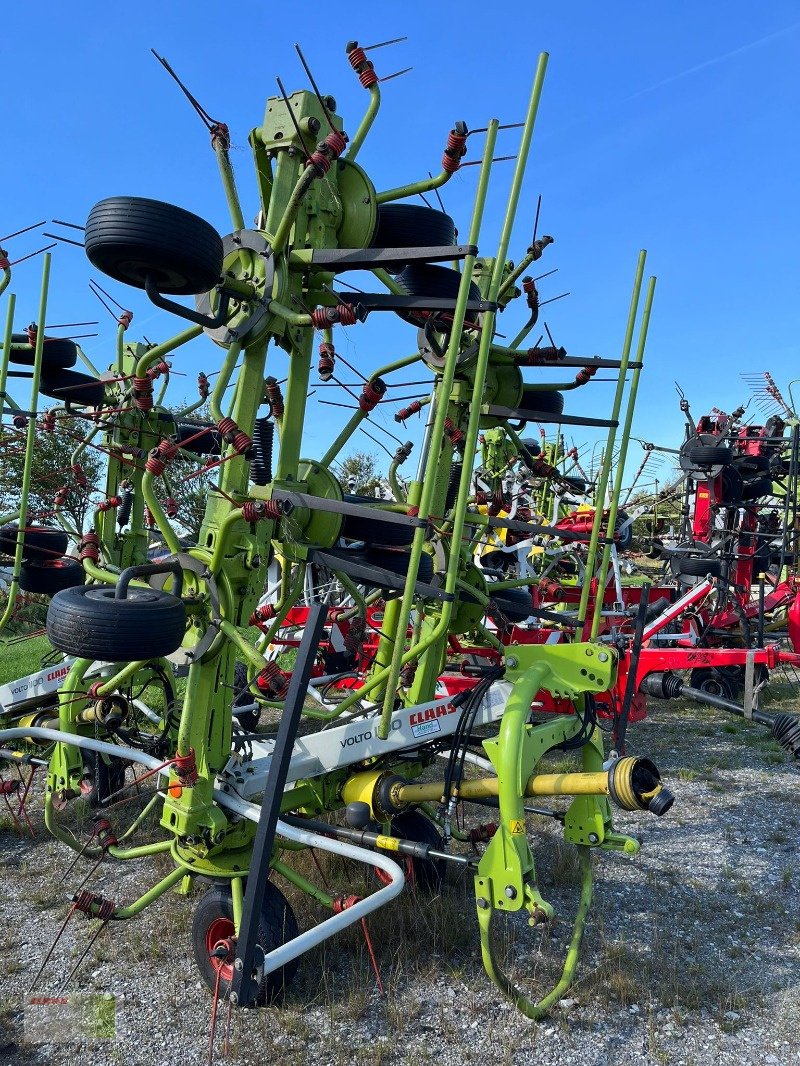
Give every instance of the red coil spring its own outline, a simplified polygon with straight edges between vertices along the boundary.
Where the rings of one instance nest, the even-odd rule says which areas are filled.
[[[18,779],[13,779],[9,780],[4,780],[0,781],[0,794],[5,795],[12,795],[17,793],[22,786],[22,782]]]
[[[358,655],[362,648],[367,627],[365,618],[360,617],[355,617],[351,622],[346,634],[342,638],[345,649],[354,655]]]
[[[449,173],[453,173],[457,171],[461,164],[461,160],[466,153],[466,134],[458,134],[454,130],[449,131],[446,145],[442,159],[442,167],[445,172]]]
[[[464,432],[456,427],[451,419],[447,417],[444,424],[444,434],[455,448],[464,442],[465,436]]]
[[[327,155],[320,151],[316,151],[308,158],[307,166],[314,166],[317,170],[319,176],[324,176],[330,169],[332,161]]]
[[[105,682],[100,680],[89,685],[87,689],[87,697],[94,699],[100,699],[100,690]]]
[[[162,474],[166,468],[168,462],[175,457],[179,449],[177,444],[164,438],[157,447],[150,452],[145,464],[145,470],[156,476]]]
[[[154,519],[149,507],[145,506],[143,516],[144,525],[148,528],[152,528],[155,524]]]
[[[198,776],[194,749],[190,748],[188,753],[184,756],[176,755],[173,759],[173,766],[180,783],[186,787],[192,787],[198,781]]]
[[[13,424],[16,429],[25,429],[27,426],[27,418],[25,415],[15,414],[12,420]]]
[[[411,416],[420,412],[422,408],[422,404],[419,400],[415,400],[406,407],[401,409],[396,412],[394,417],[396,422],[403,422]]]
[[[217,424],[217,428],[220,434],[234,449],[238,454],[242,455],[249,451],[252,446],[252,439],[238,427],[234,420],[224,416]]]
[[[347,145],[347,136],[343,133],[332,129],[326,137],[324,143],[329,149],[335,159],[339,157],[345,149]]]
[[[407,515],[410,517],[418,517],[420,512],[419,506],[410,506],[407,510]]]
[[[110,920],[116,912],[116,905],[113,901],[84,889],[73,896],[73,908],[90,917],[95,917],[105,921]]]
[[[163,508],[167,517],[171,519],[177,517],[179,510],[177,502],[173,497],[166,497],[163,502]]]
[[[79,557],[81,561],[87,559],[94,562],[98,562],[100,557],[99,540],[97,533],[93,531],[89,531],[83,537],[79,545]]]
[[[349,304],[341,304],[334,307],[324,307],[316,309],[311,313],[312,323],[317,329],[325,329],[336,323],[346,326],[354,325],[358,320],[354,307]]]
[[[170,365],[162,359],[146,371],[147,377],[152,381],[159,377],[162,373],[168,375],[171,369]]]
[[[333,345],[327,342],[322,342],[319,347],[319,359],[317,368],[320,379],[327,382],[331,377],[335,368],[335,350]]]
[[[134,405],[138,410],[145,411],[151,410],[153,406],[153,384],[151,378],[147,376],[143,377],[133,376],[133,401]]]
[[[584,385],[590,381],[594,377],[597,372],[597,367],[593,366],[588,366],[581,369],[576,376],[576,383],[579,385]]]
[[[119,317],[118,324],[122,326],[126,330],[130,325],[132,321],[134,316],[132,311],[123,311]]]
[[[64,506],[68,500],[70,491],[69,486],[63,485],[57,491],[54,497],[54,506],[57,508]]]
[[[558,582],[548,578],[540,578],[538,585],[538,591],[541,599],[548,601],[559,602],[563,600],[565,595],[565,590]]]
[[[510,502],[501,489],[499,488],[493,492],[489,509],[491,515],[496,516],[502,510],[508,510],[510,507]]]
[[[361,396],[359,398],[359,406],[361,410],[367,413],[371,412],[378,404],[385,394],[386,390],[386,385],[379,377],[365,383],[363,387]]]
[[[241,513],[244,520],[249,523],[265,519],[271,519],[276,520],[283,517],[284,511],[280,502],[276,500],[269,500],[267,501],[246,501],[241,507]]]
[[[228,152],[231,142],[229,128],[227,124],[222,122],[216,122],[210,127],[211,143],[212,147],[216,149],[216,141],[220,141],[223,150]]]
[[[121,497],[117,496],[112,496],[100,503],[98,507],[98,511],[103,512],[107,512],[107,511],[117,507],[121,504]]]
[[[288,688],[288,683],[281,673],[276,662],[270,661],[258,675],[256,679],[256,683],[259,689],[266,692],[272,698],[278,700],[284,697]]]
[[[199,372],[197,380],[198,392],[202,399],[207,399],[209,394],[210,388],[209,380],[206,374],[202,372]]]
[[[269,621],[276,616],[277,612],[274,604],[265,604],[256,608],[251,615],[249,621],[249,625],[254,626],[258,626]]]
[[[516,514],[516,520],[523,522],[531,522],[532,514],[530,507],[518,507]]]
[[[469,839],[472,844],[488,842],[493,838],[498,829],[498,825],[492,822],[477,826],[469,831]]]
[[[273,416],[280,419],[284,413],[284,398],[277,380],[273,377],[269,377],[265,379],[265,390],[266,398],[272,409]]]
[[[85,474],[81,465],[77,463],[70,465],[70,470],[74,477],[77,484],[82,488],[88,487],[88,479]]]
[[[352,907],[361,901],[362,897],[355,895],[350,895],[348,896],[342,896],[334,898],[332,902],[332,909],[335,914],[338,914]]]
[[[355,46],[348,54],[348,58],[351,65],[358,76],[360,82],[365,88],[369,88],[378,81],[378,77],[371,62],[366,56],[364,49]]]
[[[118,844],[118,840],[113,831],[113,827],[110,821],[104,817],[97,817],[95,820],[95,827],[94,832],[102,849],[106,850],[111,846]]]
[[[55,412],[51,410],[46,410],[43,415],[41,422],[41,427],[43,431],[51,433],[55,430],[56,424]]]
[[[478,490],[475,494],[475,500],[476,504],[481,505],[486,505],[488,501],[488,494],[482,490]]]

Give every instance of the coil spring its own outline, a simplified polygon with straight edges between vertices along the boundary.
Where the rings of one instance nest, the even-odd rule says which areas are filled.
[[[530,508],[526,506],[517,508],[516,519],[522,522],[530,522],[532,518],[532,513]]]
[[[281,518],[284,514],[283,506],[278,500],[259,501],[247,501],[241,505],[241,513],[244,520],[250,523],[265,519],[271,519],[276,520]]]
[[[282,418],[284,411],[284,399],[277,379],[273,377],[267,377],[264,382],[266,398],[272,409],[273,416],[278,419]]]
[[[131,324],[134,316],[132,311],[125,310],[121,313],[118,319],[118,323],[125,331]]]
[[[371,412],[378,404],[385,394],[387,386],[381,378],[375,378],[365,383],[359,400],[359,406],[361,410],[367,413]]]
[[[288,683],[281,673],[276,662],[270,661],[258,675],[256,679],[257,686],[264,691],[272,698],[279,700],[284,697],[288,688]]]
[[[166,497],[163,502],[163,509],[167,517],[171,519],[176,518],[179,512],[179,508],[176,500],[171,497]]]
[[[407,510],[407,515],[410,517],[418,517],[420,512],[419,506],[410,506]]]
[[[773,738],[788,752],[796,759],[800,759],[800,720],[795,715],[782,713],[775,716],[772,725]]]
[[[490,515],[496,516],[502,510],[508,511],[511,506],[511,500],[504,494],[502,488],[497,488],[492,494],[489,510]]]
[[[336,323],[346,326],[350,326],[356,324],[358,317],[352,304],[341,304],[334,307],[324,307],[316,309],[311,313],[312,323],[317,329],[325,329]]]
[[[466,145],[467,133],[465,124],[457,122],[456,126],[463,126],[464,132],[460,132],[456,129],[449,131],[445,148],[442,159],[442,169],[448,173],[455,173],[461,165],[461,160],[466,154]]]
[[[172,761],[174,770],[181,784],[186,787],[192,787],[197,782],[198,778],[194,748],[190,748],[188,753],[185,756],[175,755]]]
[[[151,378],[147,376],[143,377],[134,376],[132,381],[133,387],[133,401],[134,405],[138,410],[145,411],[151,410],[153,406],[153,383]]]
[[[448,483],[445,500],[445,513],[448,513],[454,506],[458,492],[462,471],[463,463],[454,463],[451,467],[448,479]]]
[[[68,500],[70,491],[69,486],[63,484],[57,491],[54,497],[54,506],[57,508],[64,506]]]
[[[73,895],[73,908],[90,917],[95,917],[105,921],[110,920],[116,912],[116,905],[113,901],[84,889]]]
[[[484,824],[472,828],[469,832],[469,839],[472,844],[483,843],[490,841],[494,836],[499,828],[497,824],[491,822]]]
[[[463,431],[456,427],[451,419],[447,417],[444,424],[444,434],[455,448],[462,444],[465,438]]]
[[[12,423],[16,429],[25,429],[27,426],[27,416],[19,414],[15,414],[12,419]]]
[[[322,381],[329,381],[335,368],[335,350],[333,345],[328,342],[322,342],[319,347],[318,375]]]
[[[96,532],[89,530],[83,537],[79,545],[79,558],[82,561],[87,559],[94,562],[98,562],[100,557],[99,538]]]
[[[97,510],[102,513],[118,507],[121,504],[122,500],[120,496],[111,496],[99,504]]]
[[[378,81],[378,77],[371,62],[366,56],[364,49],[356,45],[348,52],[349,62],[356,73],[363,87],[369,88]]]
[[[145,527],[149,528],[153,528],[155,524],[153,516],[151,510],[145,504],[143,515],[143,520]]]
[[[411,416],[420,412],[422,408],[422,404],[419,400],[415,400],[406,407],[399,410],[394,415],[395,421],[399,423],[403,422]]]
[[[131,483],[127,481],[123,481],[120,486],[122,495],[122,500],[117,517],[117,523],[120,529],[127,525],[130,519],[131,515],[134,497],[134,491]]]
[[[71,474],[72,473],[77,484],[82,488],[88,487],[88,480],[81,465],[77,463],[70,465]]]
[[[243,455],[251,449],[253,443],[250,437],[240,429],[234,420],[224,416],[217,424],[217,428],[222,438],[228,442],[238,454]]]
[[[546,347],[532,348],[525,352],[521,361],[526,365],[537,365],[550,364],[562,360],[566,355],[566,351],[563,347],[547,346]]]
[[[250,478],[255,485],[263,486],[272,481],[272,461],[274,430],[274,423],[269,419],[265,417],[256,420],[254,426],[253,450],[250,466]]]
[[[277,615],[277,610],[273,604],[265,604],[256,608],[252,613],[249,620],[249,625],[254,626],[259,626],[273,619]]]
[[[478,506],[486,505],[488,501],[488,495],[485,491],[481,490],[477,490],[475,493],[475,501]]]
[[[541,599],[551,602],[561,602],[564,598],[565,594],[565,590],[558,582],[548,578],[543,578],[539,580],[538,589]]]
[[[46,410],[43,414],[41,425],[42,430],[46,432],[51,433],[55,430],[56,424],[55,412],[51,410]]]
[[[204,372],[198,373],[197,383],[199,395],[203,399],[207,399],[210,391],[210,385],[208,377]]]
[[[576,376],[576,383],[579,385],[584,385],[590,381],[594,377],[597,372],[597,367],[588,366],[581,369]]]
[[[151,382],[158,378],[162,374],[169,374],[172,366],[162,359],[155,364],[146,371],[147,376]]]
[[[166,468],[168,462],[175,457],[179,449],[177,444],[165,438],[161,440],[158,446],[151,451],[146,461],[145,466],[146,471],[156,476],[161,475]]]
[[[113,831],[113,827],[108,818],[100,816],[96,816],[94,820],[95,824],[94,833],[97,837],[101,848],[105,851],[110,847],[118,844],[118,840]]]
[[[359,616],[352,619],[346,634],[342,637],[344,648],[354,656],[359,654],[362,648],[367,627],[366,620]]]
[[[5,795],[13,795],[17,793],[22,786],[22,781],[18,779],[11,779],[9,780],[0,780],[0,794]]]

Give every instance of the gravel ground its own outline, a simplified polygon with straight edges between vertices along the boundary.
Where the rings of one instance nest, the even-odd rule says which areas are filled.
[[[385,990],[380,996],[360,932],[350,931],[304,959],[283,1007],[232,1012],[228,1064],[274,1061],[315,1064],[455,1063],[472,1062],[564,1064],[799,1064],[800,998],[800,780],[797,770],[761,730],[704,709],[658,704],[647,721],[631,728],[633,751],[654,757],[678,799],[663,820],[644,815],[617,816],[618,827],[640,836],[644,845],[638,858],[603,853],[597,858],[595,896],[576,983],[548,1019],[536,1026],[505,1002],[483,974],[478,948],[471,879],[451,875],[440,897],[407,896],[369,920]],[[207,1054],[210,996],[199,980],[190,947],[191,902],[171,893],[138,919],[104,930],[71,986],[72,991],[112,992],[117,998],[116,1039],[86,1046],[26,1043],[22,1037],[22,999],[66,912],[65,899],[83,875],[77,868],[59,885],[70,857],[46,836],[36,811],[37,838],[21,841],[5,827],[0,834],[4,889],[0,912],[7,934],[0,948],[0,964],[5,972],[0,1064],[73,1063],[79,1053],[90,1054],[93,1065],[203,1063]],[[577,893],[574,857],[548,830],[531,820],[542,887],[563,920],[544,933],[512,922],[505,939],[510,965],[534,993],[553,983],[568,937]],[[90,883],[119,901],[129,901],[167,870],[153,859],[102,867]],[[69,925],[35,991],[53,995],[91,928],[82,917]],[[328,867],[327,876],[349,890],[367,891],[360,872],[354,885],[342,869]],[[297,910],[301,925],[315,916],[303,900]],[[217,1062],[222,1060],[223,1011],[218,1029]]]

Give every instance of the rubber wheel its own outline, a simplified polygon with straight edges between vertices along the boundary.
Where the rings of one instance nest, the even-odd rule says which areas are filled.
[[[709,694],[719,696],[730,701],[737,702],[741,694],[741,690],[734,675],[720,669],[707,667],[692,669],[690,676],[690,687],[699,689]]]
[[[86,752],[84,756],[84,775],[81,785],[81,794],[88,802],[91,807],[101,807],[107,802],[109,798],[122,789],[125,784],[126,763],[121,759],[111,756],[106,757],[98,752]]]
[[[559,415],[563,413],[564,407],[564,394],[556,390],[544,391],[525,386],[518,407],[522,410],[551,415]]]
[[[530,589],[520,588],[512,588],[494,591],[490,582],[487,586],[487,593],[490,597],[487,613],[494,621],[517,623],[523,622],[532,615],[533,607]]]
[[[203,219],[179,207],[156,200],[134,197],[110,197],[99,202],[90,210],[85,229],[85,247],[88,258],[95,267],[115,280],[143,289],[147,275],[152,278],[159,293],[178,295],[192,295],[205,292],[217,283],[222,272],[223,254],[222,240],[213,227]]]
[[[401,864],[407,880],[414,888],[433,893],[439,892],[445,879],[447,863],[442,859],[421,859],[409,856],[401,856],[394,852],[387,852]],[[436,849],[442,849],[443,839],[437,827],[428,817],[416,810],[408,810],[394,817],[390,824],[391,835],[404,839],[427,844]],[[389,884],[391,879],[382,869],[376,867],[375,872],[379,881],[384,884]]]
[[[408,572],[408,565],[411,553],[397,548],[383,547],[370,547],[364,553],[365,561],[373,566],[388,570],[403,578]],[[420,558],[417,577],[417,581],[424,583],[430,583],[434,573],[434,564],[430,555],[423,553]],[[377,580],[374,587],[381,587]]]
[[[771,465],[770,457],[766,455],[749,455],[745,454],[734,457],[733,462],[734,467],[746,478],[768,473]]]
[[[248,672],[245,663],[237,662],[235,666],[234,681],[234,697],[232,703],[232,713],[243,729],[249,732],[254,730],[258,726],[262,708],[257,704],[254,710],[237,712],[237,706],[248,706],[254,702],[253,698],[248,689]]]
[[[733,452],[731,448],[726,446],[702,445],[697,445],[687,450],[687,458],[692,465],[699,468],[730,464],[733,457]]]
[[[221,438],[214,424],[178,423],[177,428],[177,441],[179,445],[194,454],[219,456],[221,452]],[[200,436],[196,436],[205,426],[207,431]],[[193,436],[196,439],[190,440]],[[188,440],[188,444],[184,443]]]
[[[344,515],[341,532],[342,537],[371,544],[385,545],[399,547],[406,546],[412,543],[414,536],[414,527],[409,525],[391,524],[356,515]],[[379,506],[379,502],[373,497],[354,495],[343,495],[344,502],[366,506]]]
[[[19,585],[21,590],[31,593],[51,596],[62,590],[84,584],[85,574],[81,562],[71,558],[62,558],[27,563],[21,567]]]
[[[116,600],[114,587],[83,586],[63,590],[55,595],[49,605],[46,624],[48,637],[55,648],[67,654],[85,658],[116,662],[154,659],[171,654],[179,647],[185,631],[185,606],[179,598],[154,589],[129,588],[127,598]]]
[[[48,368],[52,369],[69,368],[75,365],[77,358],[77,345],[71,340],[64,338],[44,338],[42,353],[41,365],[43,369]],[[16,364],[33,366],[35,361],[35,349],[26,333],[12,335],[12,345],[27,345],[26,349],[12,347],[9,354],[9,361]]]
[[[625,551],[629,549],[633,542],[633,523],[629,524],[622,533],[618,533],[621,526],[628,521],[629,517],[625,511],[619,511],[616,518],[615,525],[615,543],[619,551]]]
[[[68,543],[67,534],[62,530],[44,526],[27,526],[24,531],[23,544],[23,559],[39,561],[58,559],[66,551]],[[15,553],[18,525],[9,525],[0,528],[0,552],[11,556]]]
[[[741,500],[746,501],[753,500],[773,494],[773,483],[771,478],[767,477],[761,477],[745,483],[741,493]]]
[[[443,212],[420,204],[379,204],[377,212],[377,225],[371,244],[373,248],[388,249],[401,248],[451,246],[456,242],[455,224],[452,218]],[[388,270],[402,270],[407,261],[399,256],[397,262],[385,265]]]
[[[410,263],[397,277],[398,284],[410,295],[452,299],[454,311],[462,275],[458,272],[448,267],[430,264]],[[423,325],[430,320],[430,313],[423,311],[402,310],[397,312],[401,318],[415,325]],[[479,288],[474,282],[470,282],[469,299],[478,301],[481,297]],[[465,321],[475,322],[477,312],[467,312]],[[451,314],[453,311],[439,311],[434,317]],[[441,327],[445,328],[446,322]]]
[[[704,557],[700,558],[694,557],[676,559],[676,566],[679,573],[689,576],[702,577],[709,575],[720,578],[724,572],[725,566],[721,559]]]
[[[40,392],[65,404],[97,408],[103,405],[105,393],[105,384],[96,378],[79,372],[63,369],[42,371],[40,386]]]
[[[192,944],[194,956],[202,978],[210,990],[214,992],[219,977],[218,992],[221,999],[227,998],[233,973],[232,963],[211,956],[216,944],[235,935],[232,898],[228,888],[213,887],[202,896],[195,910],[192,925]],[[273,883],[267,881],[260,910],[256,942],[265,954],[295,938],[299,933],[294,912],[283,894]],[[266,975],[261,982],[255,1002],[256,1006],[280,1001],[296,973],[299,960],[294,959],[280,969]]]
[[[722,471],[720,485],[720,502],[723,506],[730,507],[737,507],[741,501],[744,484],[743,478],[739,469],[735,466],[729,466]]]

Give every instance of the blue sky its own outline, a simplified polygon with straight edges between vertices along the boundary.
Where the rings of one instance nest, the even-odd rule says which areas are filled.
[[[573,354],[619,354],[638,249],[648,248],[647,272],[659,277],[634,433],[674,445],[682,426],[673,381],[680,381],[697,416],[713,405],[730,410],[751,395],[740,374],[769,369],[782,386],[798,371],[798,146],[800,14],[794,2],[750,3],[560,3],[542,11],[514,0],[499,7],[427,2],[310,4],[281,2],[224,7],[206,0],[110,5],[89,1],[73,5],[42,1],[34,14],[19,4],[4,13],[5,163],[0,180],[0,235],[45,217],[82,223],[94,202],[108,195],[142,195],[177,203],[203,216],[225,234],[230,227],[207,134],[181,94],[149,53],[151,46],[168,59],[211,114],[230,124],[238,179],[248,221],[257,210],[246,134],[259,122],[278,73],[290,91],[307,86],[292,45],[299,41],[323,90],[334,95],[348,131],[359,122],[367,98],[346,61],[343,45],[352,37],[365,44],[407,34],[408,42],[372,53],[381,76],[413,64],[413,72],[385,85],[383,109],[359,159],[379,189],[437,171],[446,132],[457,118],[475,126],[522,119],[539,50],[551,56],[511,257],[519,258],[528,244],[536,196],[544,196],[540,230],[556,237],[541,267],[560,271],[541,285],[543,299],[570,290],[571,296],[544,310],[554,337]],[[89,265],[78,248],[56,248],[48,322],[101,318],[101,335],[84,343],[98,366],[112,358],[114,324],[88,291]],[[414,330],[387,316],[374,315],[365,326],[336,334],[338,350],[365,372],[414,348]],[[100,278],[102,285],[136,313],[129,336],[162,340],[178,330],[175,320],[151,308],[143,294]],[[498,163],[480,249],[491,255],[498,235],[513,164]],[[441,191],[446,206],[464,231],[469,218],[478,168],[467,168]],[[11,284],[18,297],[18,327],[35,315],[41,260],[20,265]],[[190,387],[198,369],[215,370],[220,351],[203,338],[174,358]],[[567,412],[603,415],[610,403],[614,385],[601,383],[568,396]],[[328,406],[310,420],[305,452],[319,456],[343,413]],[[12,259],[40,246],[35,234],[8,243]],[[510,310],[499,328],[511,335],[525,316],[524,308]],[[508,131],[498,144],[501,154],[514,152],[517,133]],[[267,367],[282,377],[283,355]],[[593,439],[578,429],[578,444]]]

